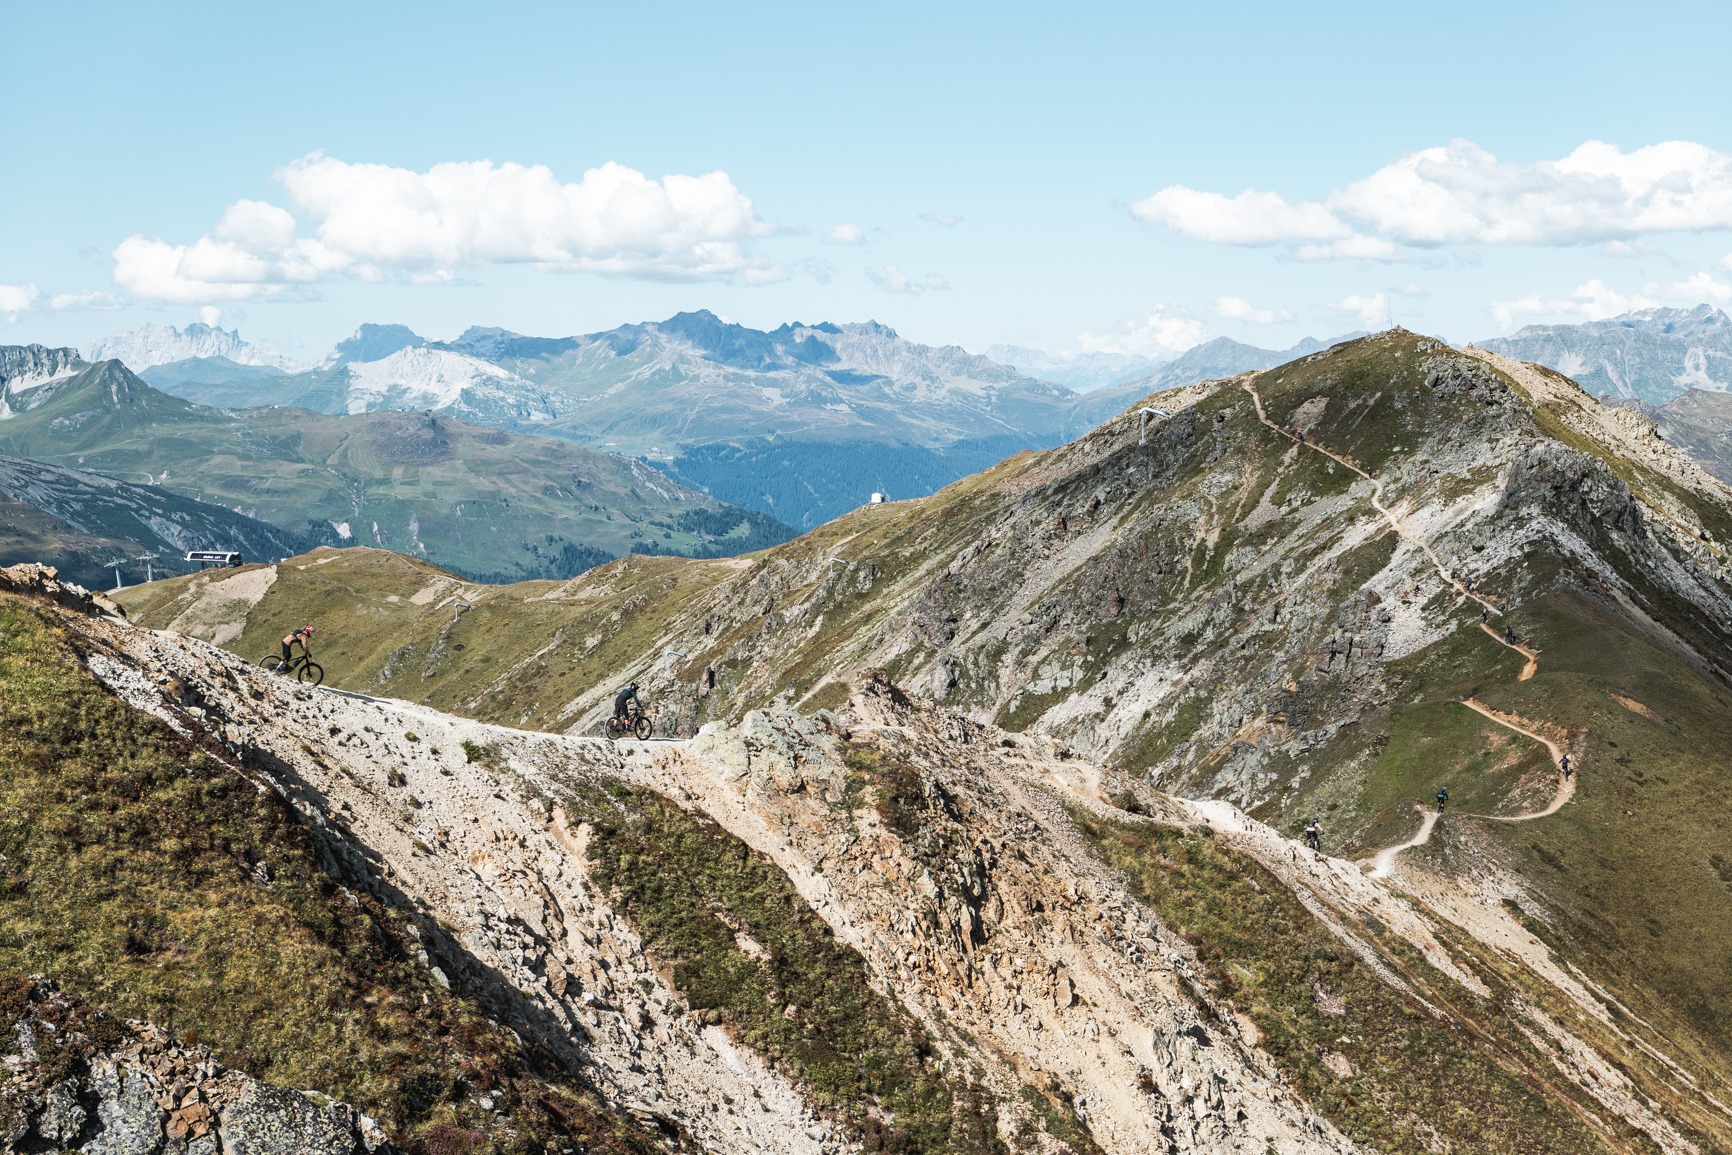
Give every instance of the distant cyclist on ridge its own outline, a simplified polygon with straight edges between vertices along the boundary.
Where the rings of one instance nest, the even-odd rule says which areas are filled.
[[[637,713],[642,713],[642,702],[638,695],[638,685],[634,680],[616,695],[614,706],[614,719],[622,721],[627,720],[629,707],[635,707]]]
[[[310,662],[312,658],[311,647],[312,636],[315,631],[313,625],[306,625],[291,632],[282,639],[282,662],[281,669],[287,672],[291,667],[293,646],[298,644],[301,648],[303,656]]]

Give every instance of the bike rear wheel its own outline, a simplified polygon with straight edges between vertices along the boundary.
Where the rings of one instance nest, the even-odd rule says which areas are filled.
[[[647,740],[653,732],[653,722],[648,716],[639,716],[634,723],[633,730],[636,737],[641,740]]]
[[[275,672],[280,672],[282,668],[282,660],[279,654],[269,654],[259,660],[257,664],[263,668]]]
[[[610,741],[615,740],[622,736],[623,731],[619,719],[615,718],[610,718],[606,724],[605,732],[607,737]]]
[[[297,678],[301,683],[316,686],[321,685],[324,674],[322,666],[308,660],[300,666],[297,672]]]

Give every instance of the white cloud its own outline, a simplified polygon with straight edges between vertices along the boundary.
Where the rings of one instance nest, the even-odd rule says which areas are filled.
[[[1732,286],[1715,278],[1708,272],[1702,271],[1669,287],[1665,292],[1666,296],[1695,303],[1710,302],[1724,304],[1732,300]]]
[[[224,311],[219,307],[212,305],[205,305],[200,310],[200,321],[208,327],[216,328],[220,324]]]
[[[1618,239],[1605,242],[1598,249],[1605,255],[1619,257],[1635,257],[1651,255],[1660,255],[1663,251],[1659,245],[1649,241],[1639,240],[1631,241]]]
[[[948,228],[953,228],[961,223],[963,217],[953,214],[933,211],[920,214],[920,219]]]
[[[1234,296],[1220,296],[1215,303],[1215,311],[1219,316],[1260,325],[1268,325],[1292,320],[1292,314],[1284,308],[1273,309],[1256,307],[1246,299]]]
[[[1370,330],[1381,330],[1389,326],[1389,303],[1387,294],[1381,291],[1371,295],[1350,295],[1331,304],[1331,308],[1355,315],[1361,327]]]
[[[1178,307],[1163,305],[1157,307],[1145,316],[1124,321],[1114,329],[1103,333],[1085,332],[1078,339],[1083,352],[1124,354],[1155,357],[1171,356],[1201,343],[1208,332],[1203,324]]]
[[[729,280],[751,284],[780,279],[784,272],[751,254],[749,240],[773,232],[724,172],[656,179],[612,162],[590,170],[577,183],[561,183],[547,167],[485,161],[441,163],[423,172],[379,164],[354,164],[313,153],[277,173],[294,211],[260,201],[241,201],[229,207],[211,233],[187,245],[132,236],[114,251],[116,281],[141,297],[191,302],[279,296],[334,277],[380,280],[390,276],[444,284],[463,271],[498,263],[656,280]]]
[[[1492,303],[1491,310],[1499,326],[1506,329],[1512,328],[1520,318],[1539,316],[1569,316],[1591,321],[1601,320],[1634,310],[1655,307],[1660,302],[1645,293],[1625,295],[1609,287],[1599,278],[1580,284],[1567,298],[1544,298],[1537,294],[1531,294],[1517,300]]]
[[[843,223],[836,226],[827,233],[824,239],[827,243],[844,246],[858,246],[864,242],[864,233],[859,225],[851,223]]]
[[[125,307],[126,301],[113,293],[90,290],[86,290],[74,293],[63,293],[54,295],[50,301],[50,307],[55,311],[84,310],[113,310]]]
[[[1472,142],[1460,141],[1411,153],[1318,201],[1290,202],[1275,192],[1248,190],[1234,197],[1174,185],[1130,206],[1137,218],[1206,240],[1245,246],[1288,244],[1305,259],[1347,258],[1392,259],[1400,246],[1423,248],[1468,244],[1567,245],[1630,241],[1644,233],[1732,228],[1732,155],[1689,141],[1671,141],[1623,152],[1615,145],[1589,140],[1563,158],[1522,166],[1505,163]]]
[[[25,313],[31,310],[40,296],[40,291],[34,283],[16,285],[0,284],[0,316],[4,316],[7,322],[15,322]]]
[[[1130,206],[1131,213],[1147,223],[1161,225],[1200,239],[1236,245],[1261,246],[1284,241],[1330,241],[1348,237],[1352,230],[1320,204],[1292,205],[1278,194],[1248,190],[1232,198],[1216,193],[1200,191],[1181,186],[1170,186]]]
[[[887,292],[910,295],[918,295],[927,291],[944,291],[950,288],[949,281],[935,273],[929,273],[918,279],[903,272],[894,265],[888,264],[878,268],[868,267],[865,272],[869,280],[879,288]]]
[[[1341,259],[1353,259],[1383,261],[1400,261],[1405,257],[1394,243],[1380,238],[1356,235],[1324,244],[1314,243],[1300,244],[1294,247],[1293,254],[1297,259],[1307,261]]]

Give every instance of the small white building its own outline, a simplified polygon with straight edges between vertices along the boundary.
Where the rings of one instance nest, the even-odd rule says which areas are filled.
[[[885,494],[876,491],[870,494],[870,504],[883,504],[886,500]]]

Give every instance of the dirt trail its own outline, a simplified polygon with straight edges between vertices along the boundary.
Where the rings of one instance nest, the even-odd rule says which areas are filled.
[[[1488,599],[1474,592],[1454,576],[1428,543],[1407,530],[1404,517],[1394,513],[1383,501],[1384,483],[1348,458],[1302,437],[1296,436],[1267,417],[1261,397],[1249,380],[1240,385],[1252,398],[1258,421],[1296,444],[1323,454],[1371,483],[1374,489],[1369,503],[1383,516],[1397,536],[1422,551],[1447,583],[1465,598],[1475,601],[1491,613],[1501,615],[1502,611]]]
[[[1554,766],[1560,766],[1565,752],[1556,742],[1518,724],[1474,699],[1464,699],[1462,704],[1500,725],[1544,745],[1550,753]],[[1515,816],[1474,815],[1494,821],[1507,822],[1529,821],[1554,814],[1575,795],[1576,787],[1576,775],[1572,773],[1565,775],[1560,772],[1558,785],[1551,803],[1544,809]]]
[[[1430,839],[1440,814],[1438,811],[1415,804],[1414,809],[1422,813],[1422,823],[1419,832],[1411,840],[1379,850],[1372,860],[1372,867],[1369,873],[1372,878],[1386,878],[1393,869],[1397,855],[1404,850],[1426,844]]]
[[[1509,641],[1486,623],[1482,621],[1479,627],[1500,644],[1520,653],[1526,658],[1526,663],[1518,676],[1517,681],[1530,680],[1537,671],[1539,652],[1518,643]]]
[[[1261,397],[1248,379],[1240,384],[1252,399],[1259,422],[1296,444],[1325,455],[1373,484],[1370,502],[1401,539],[1424,551],[1442,577],[1463,596],[1479,603],[1489,613],[1502,615],[1502,611],[1453,575],[1428,543],[1406,531],[1403,519],[1391,511],[1383,501],[1384,483],[1344,456],[1289,431],[1267,417]],[[1425,813],[1421,829],[1412,840],[1379,850],[1371,860],[1371,877],[1384,878],[1392,872],[1397,856],[1404,850],[1428,843],[1440,814],[1416,804]],[[1575,796],[1576,774],[1561,775],[1553,799],[1545,809],[1514,816],[1473,815],[1493,821],[1508,822],[1528,821],[1554,814]],[[1496,723],[1546,745],[1555,766],[1560,766],[1564,751],[1555,742],[1521,726],[1471,698],[1462,703]],[[1537,673],[1539,651],[1508,640],[1482,619],[1479,627],[1497,642],[1523,655],[1526,661],[1517,681],[1528,681]]]

